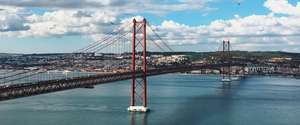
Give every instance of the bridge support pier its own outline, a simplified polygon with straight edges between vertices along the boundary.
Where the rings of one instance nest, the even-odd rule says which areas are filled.
[[[128,107],[128,111],[133,112],[146,112],[150,110],[147,106],[147,57],[146,34],[147,22],[145,18],[141,21],[136,21],[136,19],[133,19],[133,27],[132,48],[132,67],[131,65],[132,71],[131,100],[131,104],[129,108]]]
[[[128,106],[128,111],[133,112],[148,112],[149,111],[148,107],[140,106],[130,106],[129,108]]]

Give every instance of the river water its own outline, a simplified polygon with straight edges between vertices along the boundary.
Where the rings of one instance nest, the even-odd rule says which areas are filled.
[[[168,74],[167,75],[155,76],[149,78],[149,106],[151,110],[148,114],[140,113],[130,113],[126,110],[129,104],[130,81],[122,81],[109,84],[100,85],[93,89],[78,89],[31,97],[1,102],[0,103],[0,125],[300,125],[300,80],[291,78],[258,76],[250,76],[243,80],[238,82],[234,82],[230,85],[226,85],[221,83],[218,76],[214,75],[198,75]]]

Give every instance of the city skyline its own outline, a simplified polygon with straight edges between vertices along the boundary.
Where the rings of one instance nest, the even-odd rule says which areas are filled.
[[[134,17],[140,19],[143,17],[147,18],[151,25],[156,28],[160,35],[165,38],[176,51],[216,51],[219,45],[223,39],[230,39],[235,50],[264,51],[276,51],[299,52],[300,48],[299,38],[300,4],[298,0],[260,0],[256,1],[236,0],[210,0],[206,1],[194,0],[189,0],[185,1],[177,0],[156,1],[156,0],[140,2],[129,0],[122,1],[118,0],[88,0],[66,1],[54,2],[50,0],[39,1],[33,0],[23,0],[6,2],[7,1],[0,1],[0,14],[3,15],[0,19],[0,53],[37,53],[72,52],[77,49],[87,46],[90,43],[101,38],[110,31],[115,30],[117,23],[121,25],[129,21]]]

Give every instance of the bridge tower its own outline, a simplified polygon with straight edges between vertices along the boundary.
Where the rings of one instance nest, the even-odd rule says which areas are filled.
[[[133,23],[132,50],[132,63],[131,67],[132,73],[131,96],[131,104],[128,110],[132,112],[146,112],[148,111],[147,102],[147,53],[147,45],[146,47],[147,41],[147,23],[146,19],[141,20],[143,21],[138,21],[135,19],[133,19]]]
[[[225,82],[231,82],[231,57],[230,42],[228,39],[227,41],[223,40],[222,47],[221,61],[224,66],[222,67],[221,71],[222,77],[222,81]]]

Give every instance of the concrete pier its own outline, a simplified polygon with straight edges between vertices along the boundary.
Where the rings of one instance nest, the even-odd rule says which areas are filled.
[[[142,106],[130,106],[129,108],[128,106],[128,111],[133,112],[148,112],[149,110],[149,108]]]

